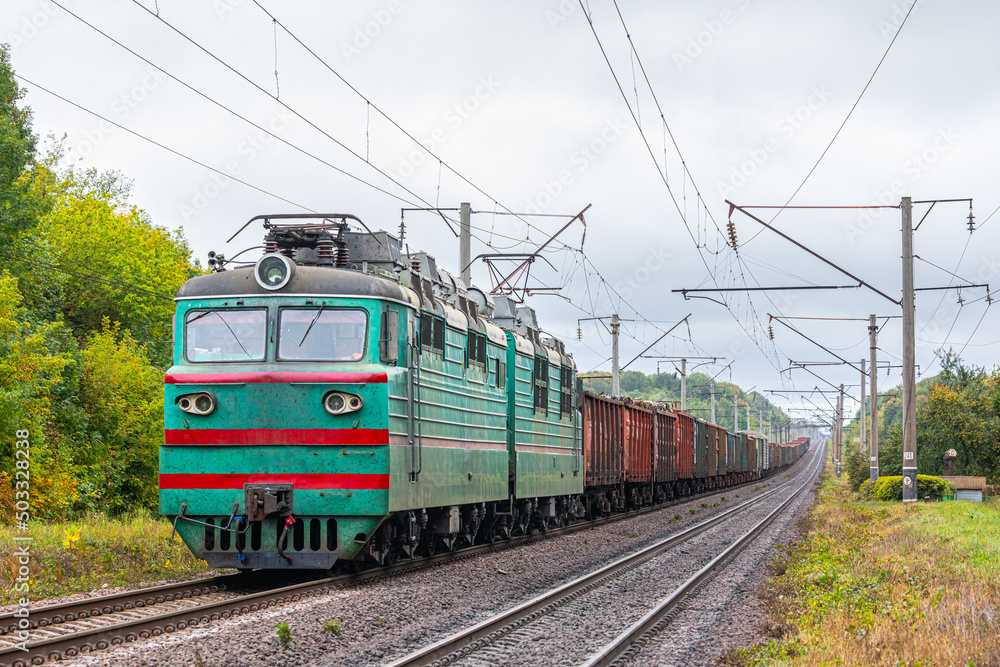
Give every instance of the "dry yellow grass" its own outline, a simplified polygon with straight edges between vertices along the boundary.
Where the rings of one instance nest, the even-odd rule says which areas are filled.
[[[190,578],[210,573],[204,561],[195,559],[178,537],[170,538],[172,527],[169,521],[142,513],[114,520],[99,515],[68,523],[41,523],[31,526],[30,596],[33,603],[43,599],[89,591],[106,586],[130,586],[163,579]],[[21,534],[10,526],[0,526],[0,554],[5,554],[0,565],[0,605],[13,603],[24,595],[15,591],[18,563],[14,555],[14,537]]]
[[[763,646],[731,652],[721,662],[731,665],[780,665],[965,666],[1000,665],[1000,522],[1000,502],[996,498],[982,505],[960,502],[926,503],[905,507],[900,503],[862,503],[827,471],[824,476],[820,496],[805,526],[806,535],[800,544],[774,562],[775,575],[767,586],[771,614],[765,625],[775,640]]]

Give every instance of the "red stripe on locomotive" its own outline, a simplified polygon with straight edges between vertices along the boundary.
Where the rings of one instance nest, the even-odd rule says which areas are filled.
[[[165,429],[165,444],[170,445],[366,445],[388,445],[388,429],[265,429]]]
[[[230,474],[182,474],[160,473],[159,478],[160,489],[243,489],[245,484],[293,484],[296,489],[311,490],[347,489],[352,490],[384,490],[390,488],[391,477],[387,474],[324,474],[320,473]]]
[[[179,373],[167,374],[164,380],[166,384],[216,384],[239,383],[330,383],[383,384],[387,382],[387,374],[376,372],[309,372],[264,371],[260,372],[210,373]]]

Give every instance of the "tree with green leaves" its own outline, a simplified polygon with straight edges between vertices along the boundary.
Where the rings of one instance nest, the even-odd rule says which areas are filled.
[[[32,133],[30,108],[17,104],[24,98],[25,90],[19,86],[13,76],[8,46],[0,44],[0,246],[8,247],[15,235],[33,225],[33,211],[26,200],[22,176],[34,159],[36,148],[36,138]]]

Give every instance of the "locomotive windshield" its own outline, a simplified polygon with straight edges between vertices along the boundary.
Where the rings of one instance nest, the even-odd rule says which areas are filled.
[[[278,359],[284,360],[337,361],[358,361],[364,357],[367,328],[367,312],[359,309],[329,309],[322,305],[318,308],[284,308],[279,311]]]
[[[265,358],[265,348],[267,321],[267,309],[242,309],[240,310],[192,310],[187,313],[185,321],[185,339],[187,360],[191,362],[219,362],[260,361]]]

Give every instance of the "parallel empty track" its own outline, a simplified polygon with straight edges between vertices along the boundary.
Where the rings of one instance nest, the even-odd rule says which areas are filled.
[[[813,460],[792,479],[674,535],[413,653],[393,663],[391,667],[462,665],[575,664],[608,665],[627,655],[651,632],[661,627],[665,618],[682,600],[691,596],[700,585],[759,534],[804,490],[810,487],[823,460],[824,446],[813,453]],[[578,640],[582,644],[592,638],[574,638],[573,633],[607,632],[617,617],[613,605],[620,605],[635,616],[633,600],[622,602],[620,591],[623,580],[630,577],[632,588],[649,586],[649,596],[656,595],[654,579],[681,580],[666,597],[644,601],[645,608],[650,610],[602,647],[598,647],[580,661],[565,654],[583,655],[589,652],[573,644]],[[753,523],[734,539],[719,536],[741,523]],[[600,619],[600,629],[588,630],[583,619]],[[683,561],[705,560],[708,555],[714,555],[703,565],[685,567]],[[761,504],[770,499],[774,507]]]

